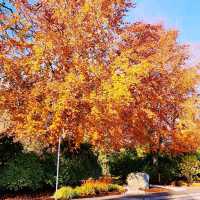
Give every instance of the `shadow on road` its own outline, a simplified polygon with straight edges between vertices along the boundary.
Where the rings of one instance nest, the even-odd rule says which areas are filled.
[[[162,192],[164,193],[152,193],[140,194],[136,195],[130,194],[126,194],[122,196],[112,196],[103,198],[103,200],[137,200],[135,199],[142,200],[149,200],[154,199],[158,200],[159,198],[159,197],[164,200],[164,199],[169,199],[169,197],[173,194],[166,192]],[[166,197],[167,195],[167,198]]]

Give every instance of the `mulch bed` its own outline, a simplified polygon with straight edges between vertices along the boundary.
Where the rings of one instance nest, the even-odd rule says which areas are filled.
[[[3,197],[2,200],[54,200],[48,196],[35,197],[26,195],[22,195],[22,196],[11,197],[5,198],[7,197]]]
[[[21,195],[13,196],[13,195],[11,196],[7,195],[6,197],[6,195],[2,198],[0,198],[0,200],[53,200],[53,198],[49,198],[52,196],[52,192],[51,194],[47,194],[31,195]],[[103,192],[103,193],[97,195],[83,196],[78,198],[86,198],[99,197],[108,196],[115,195],[119,195],[123,193],[117,192]]]
[[[143,190],[144,192],[151,193],[165,193],[168,192],[166,193],[170,192],[170,190],[165,188],[152,187],[152,188],[147,189]]]
[[[51,194],[49,193],[45,193],[43,194],[23,194],[19,195],[21,194],[17,195],[4,195],[2,198],[0,197],[1,200],[51,200],[53,199],[49,197],[52,196],[52,192]]]

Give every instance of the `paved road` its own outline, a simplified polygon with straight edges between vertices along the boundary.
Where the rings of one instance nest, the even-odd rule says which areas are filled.
[[[182,190],[173,191],[169,193],[155,194],[146,195],[142,194],[137,196],[135,195],[127,195],[129,194],[111,196],[91,198],[86,198],[81,200],[200,200],[200,187],[197,188],[189,188]],[[80,199],[75,199],[78,200]]]
[[[157,196],[152,197],[154,196],[133,197],[127,197],[119,199],[121,200],[200,200],[200,193],[195,193],[197,194],[181,194],[173,195]]]
[[[160,195],[155,194],[142,196],[142,195],[137,197],[135,196],[125,196],[119,199],[120,200],[200,200],[200,188],[191,188],[184,191],[175,192],[159,194]]]

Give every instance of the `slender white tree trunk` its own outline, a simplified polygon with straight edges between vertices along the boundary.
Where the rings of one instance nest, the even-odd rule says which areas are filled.
[[[59,176],[59,172],[60,158],[60,150],[61,140],[61,136],[59,136],[58,148],[57,157],[57,169],[56,182],[56,192],[58,189],[58,184],[59,180],[58,182]]]

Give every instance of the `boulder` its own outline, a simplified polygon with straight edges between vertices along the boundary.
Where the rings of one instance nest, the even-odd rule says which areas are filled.
[[[148,189],[149,187],[149,175],[147,173],[143,173],[139,172],[140,173],[130,173],[127,178],[127,183],[129,188],[132,189]]]

